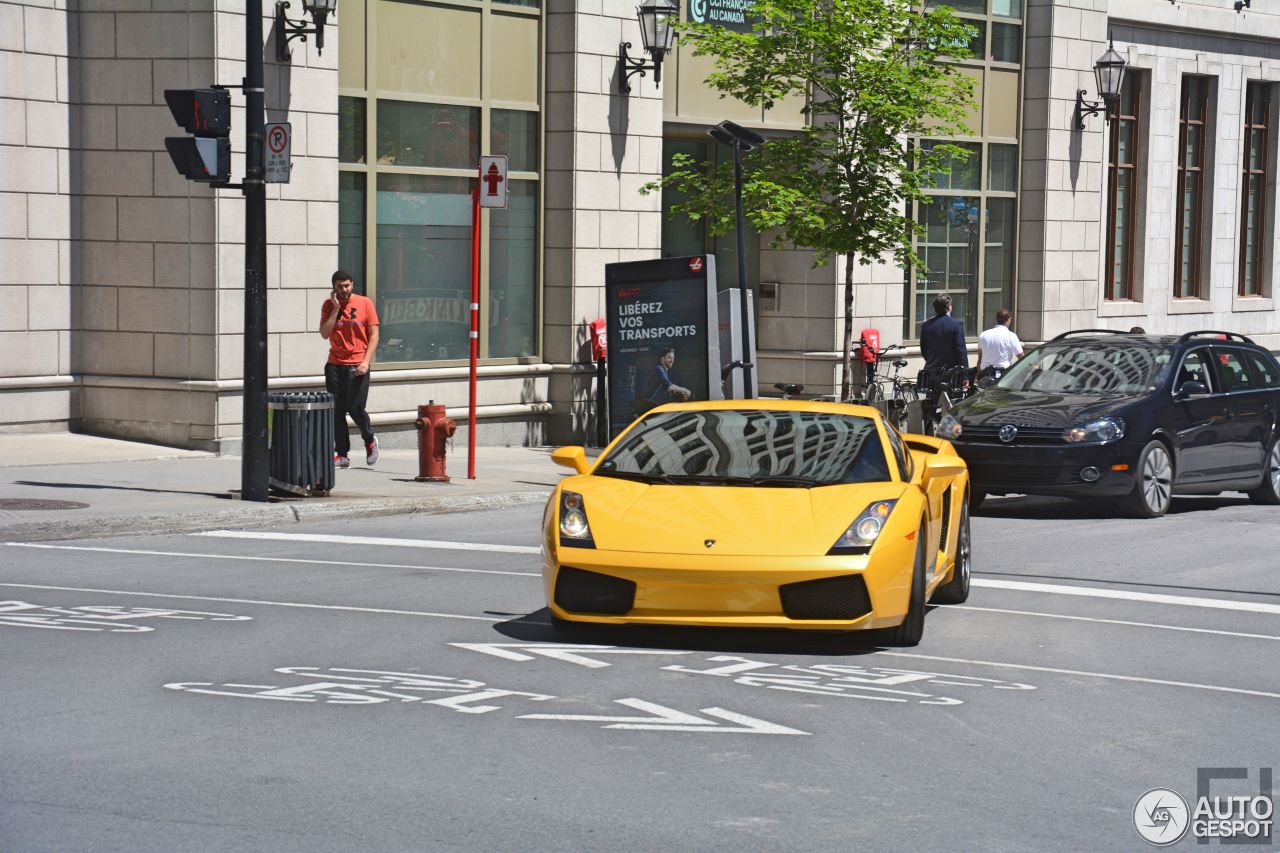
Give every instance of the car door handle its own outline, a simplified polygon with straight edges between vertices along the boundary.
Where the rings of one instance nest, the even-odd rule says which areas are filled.
[[[1232,419],[1234,412],[1230,409],[1224,408],[1220,413],[1222,420],[1226,421]]]

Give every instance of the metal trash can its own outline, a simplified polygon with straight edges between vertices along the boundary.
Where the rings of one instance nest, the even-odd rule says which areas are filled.
[[[335,481],[333,454],[334,440],[333,395],[327,392],[274,392],[268,394],[268,416],[269,486],[294,494],[308,496],[328,496]]]

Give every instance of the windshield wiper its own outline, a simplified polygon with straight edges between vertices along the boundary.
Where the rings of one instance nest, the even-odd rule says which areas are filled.
[[[679,481],[668,475],[657,473],[647,473],[613,470],[595,472],[597,476],[602,476],[626,479],[649,484],[658,483],[669,485],[676,485]]]
[[[794,475],[766,475],[749,478],[749,483],[754,486],[785,486],[805,488],[825,485],[825,483],[814,478]]]

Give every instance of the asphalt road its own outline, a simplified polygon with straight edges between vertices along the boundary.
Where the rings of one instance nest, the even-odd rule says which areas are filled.
[[[1147,847],[1134,828],[1134,803],[1150,788],[1169,787],[1193,803],[1200,768],[1243,768],[1245,779],[1210,782],[1213,794],[1257,794],[1263,769],[1280,766],[1280,636],[1279,511],[1224,497],[1175,502],[1174,514],[1154,521],[1112,519],[1089,507],[1052,500],[992,499],[974,519],[975,587],[968,605],[932,609],[921,646],[903,651],[832,635],[644,629],[552,631],[544,604],[536,551],[540,508],[304,525],[232,536],[183,535],[0,546],[0,850],[763,850],[1138,850]]]

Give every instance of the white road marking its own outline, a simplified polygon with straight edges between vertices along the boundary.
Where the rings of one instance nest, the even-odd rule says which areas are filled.
[[[53,590],[157,598],[190,600],[309,609],[440,618],[479,621],[494,623],[506,621],[511,617],[496,617],[464,615],[422,611],[415,611],[335,605],[325,605],[304,603],[218,597],[126,591],[46,585],[6,583],[0,583],[0,586],[28,589]]]
[[[983,607],[968,605],[947,605],[943,610],[966,610],[997,613],[1106,624],[1217,635],[1222,636],[1280,641],[1280,636],[1259,634],[1151,623],[1062,614]]]
[[[1008,663],[898,652],[879,651],[873,654],[917,659],[1024,670],[1158,685],[1179,687],[1280,699],[1280,693],[1269,692],[1144,677],[1102,673],[1032,665]]]
[[[94,547],[8,542],[8,546],[52,550],[63,550],[155,556],[271,562],[358,567],[407,569],[447,572],[488,574],[540,578],[540,572],[523,572],[450,567],[344,561],[240,555],[217,554]]]
[[[1280,605],[1142,592],[1015,581],[980,579],[973,579],[970,584],[975,587],[1033,592],[1039,593],[1102,598],[1239,611],[1280,615]]]
[[[692,652],[682,651],[619,648],[612,646],[601,646],[586,644],[448,643],[452,646],[479,652],[514,661],[534,661],[536,654],[589,668],[606,668],[612,664],[589,657],[581,653],[588,652],[593,655],[608,654],[641,655],[686,655]]]
[[[310,542],[332,544],[347,544],[434,549],[468,550],[525,554],[540,554],[542,549],[532,546],[503,545],[432,540],[323,534],[282,533],[267,531],[246,531],[217,530],[188,534],[196,536],[224,538]]]
[[[645,712],[650,715],[645,717],[557,714],[530,714],[520,715],[519,719],[539,719],[569,721],[588,721],[610,723],[602,728],[611,729],[700,732],[720,732],[762,734],[809,735],[809,733],[743,715],[716,707],[702,708],[699,712],[708,716],[737,723],[736,727],[716,726],[714,722],[664,706],[635,698],[614,700],[618,704]]]

